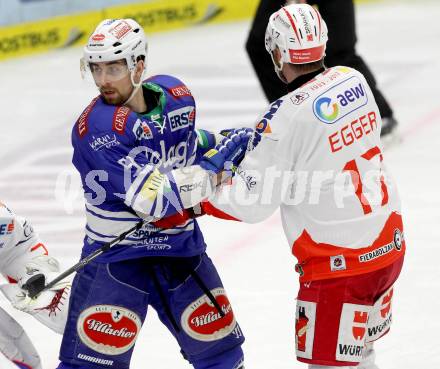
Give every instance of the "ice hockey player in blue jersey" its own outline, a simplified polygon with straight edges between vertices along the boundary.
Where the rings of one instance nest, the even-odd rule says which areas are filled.
[[[185,84],[173,77],[162,75],[143,80],[147,54],[147,43],[142,27],[131,19],[102,21],[90,37],[81,64],[82,73],[91,75],[100,93],[86,108],[75,123],[72,133],[73,163],[80,173],[84,190],[87,221],[82,258],[144,219],[145,226],[78,272],[73,283],[68,317],[61,348],[59,369],[76,369],[107,368],[128,369],[134,347],[149,306],[156,310],[160,319],[177,340],[183,355],[196,369],[243,369],[243,355],[241,347],[244,339],[217,271],[205,252],[206,245],[196,220],[185,216],[183,209],[199,203],[205,188],[214,186],[208,173],[195,164],[204,152],[196,143],[214,139],[205,132],[195,130],[196,107],[193,96]],[[167,222],[159,219],[169,216],[180,218],[179,226],[166,227]],[[154,345],[148,344],[148,350],[155,350]]]

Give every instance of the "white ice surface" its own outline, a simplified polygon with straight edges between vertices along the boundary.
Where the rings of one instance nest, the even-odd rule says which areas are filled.
[[[405,142],[385,152],[385,159],[398,182],[403,203],[408,251],[404,269],[396,288],[393,332],[377,344],[379,367],[388,369],[437,368],[440,362],[440,267],[440,184],[440,79],[438,74],[440,69],[440,5],[436,2],[415,2],[363,5],[358,8],[359,50],[375,73],[381,87],[395,110]],[[59,173],[74,173],[71,163],[70,132],[73,122],[95,93],[94,89],[83,85],[78,72],[81,50],[77,48],[56,51],[43,55],[0,63],[0,198],[19,214],[27,216],[33,223],[55,256],[67,267],[76,262],[80,251],[84,218],[80,192],[64,204],[54,189]],[[294,313],[296,292],[298,285],[293,267],[295,263],[283,234],[278,214],[262,224],[254,225],[238,224],[207,218],[200,221],[208,246],[208,252],[217,265],[247,340],[244,346],[247,369],[268,369],[306,368],[304,364],[296,363],[294,355]],[[253,123],[266,104],[243,49],[249,22],[214,26],[206,26],[150,37],[149,74],[165,73],[178,76],[191,87],[198,105],[198,125],[213,129]],[[190,368],[180,355],[177,345],[151,310],[138,341],[131,368]],[[24,314],[12,310],[4,299],[0,297],[0,303],[23,324],[41,354],[45,369],[54,369],[57,364],[58,349],[61,338]]]

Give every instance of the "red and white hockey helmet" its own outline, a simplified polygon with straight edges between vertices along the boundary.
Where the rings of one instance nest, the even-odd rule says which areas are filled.
[[[130,71],[134,70],[139,57],[143,55],[146,61],[148,47],[146,37],[144,31],[140,25],[132,19],[107,19],[100,23],[90,37],[87,44],[84,48],[83,60],[86,64],[91,63],[107,62],[124,59],[126,60],[127,66]]]
[[[317,10],[313,7],[307,4],[293,4],[282,8],[271,16],[267,28],[265,38],[266,50],[270,53],[273,59],[273,51],[278,47],[282,55],[282,63],[301,64],[311,63],[322,59],[325,55],[326,44],[328,39],[328,33],[326,24]]]

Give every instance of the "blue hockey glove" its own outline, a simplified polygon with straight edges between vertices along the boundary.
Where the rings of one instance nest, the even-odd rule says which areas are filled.
[[[233,172],[238,165],[239,165],[243,158],[247,149],[249,140],[254,137],[254,130],[249,128],[243,128],[231,130],[226,138],[214,149],[209,150],[203,157],[199,165],[206,170],[211,171],[217,174],[225,170]]]

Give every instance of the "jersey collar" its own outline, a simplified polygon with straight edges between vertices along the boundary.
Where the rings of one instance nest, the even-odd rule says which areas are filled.
[[[302,86],[314,78],[318,75],[325,71],[325,67],[318,70],[307,74],[305,74],[300,76],[291,82],[287,85],[288,92],[290,92],[294,91]]]

